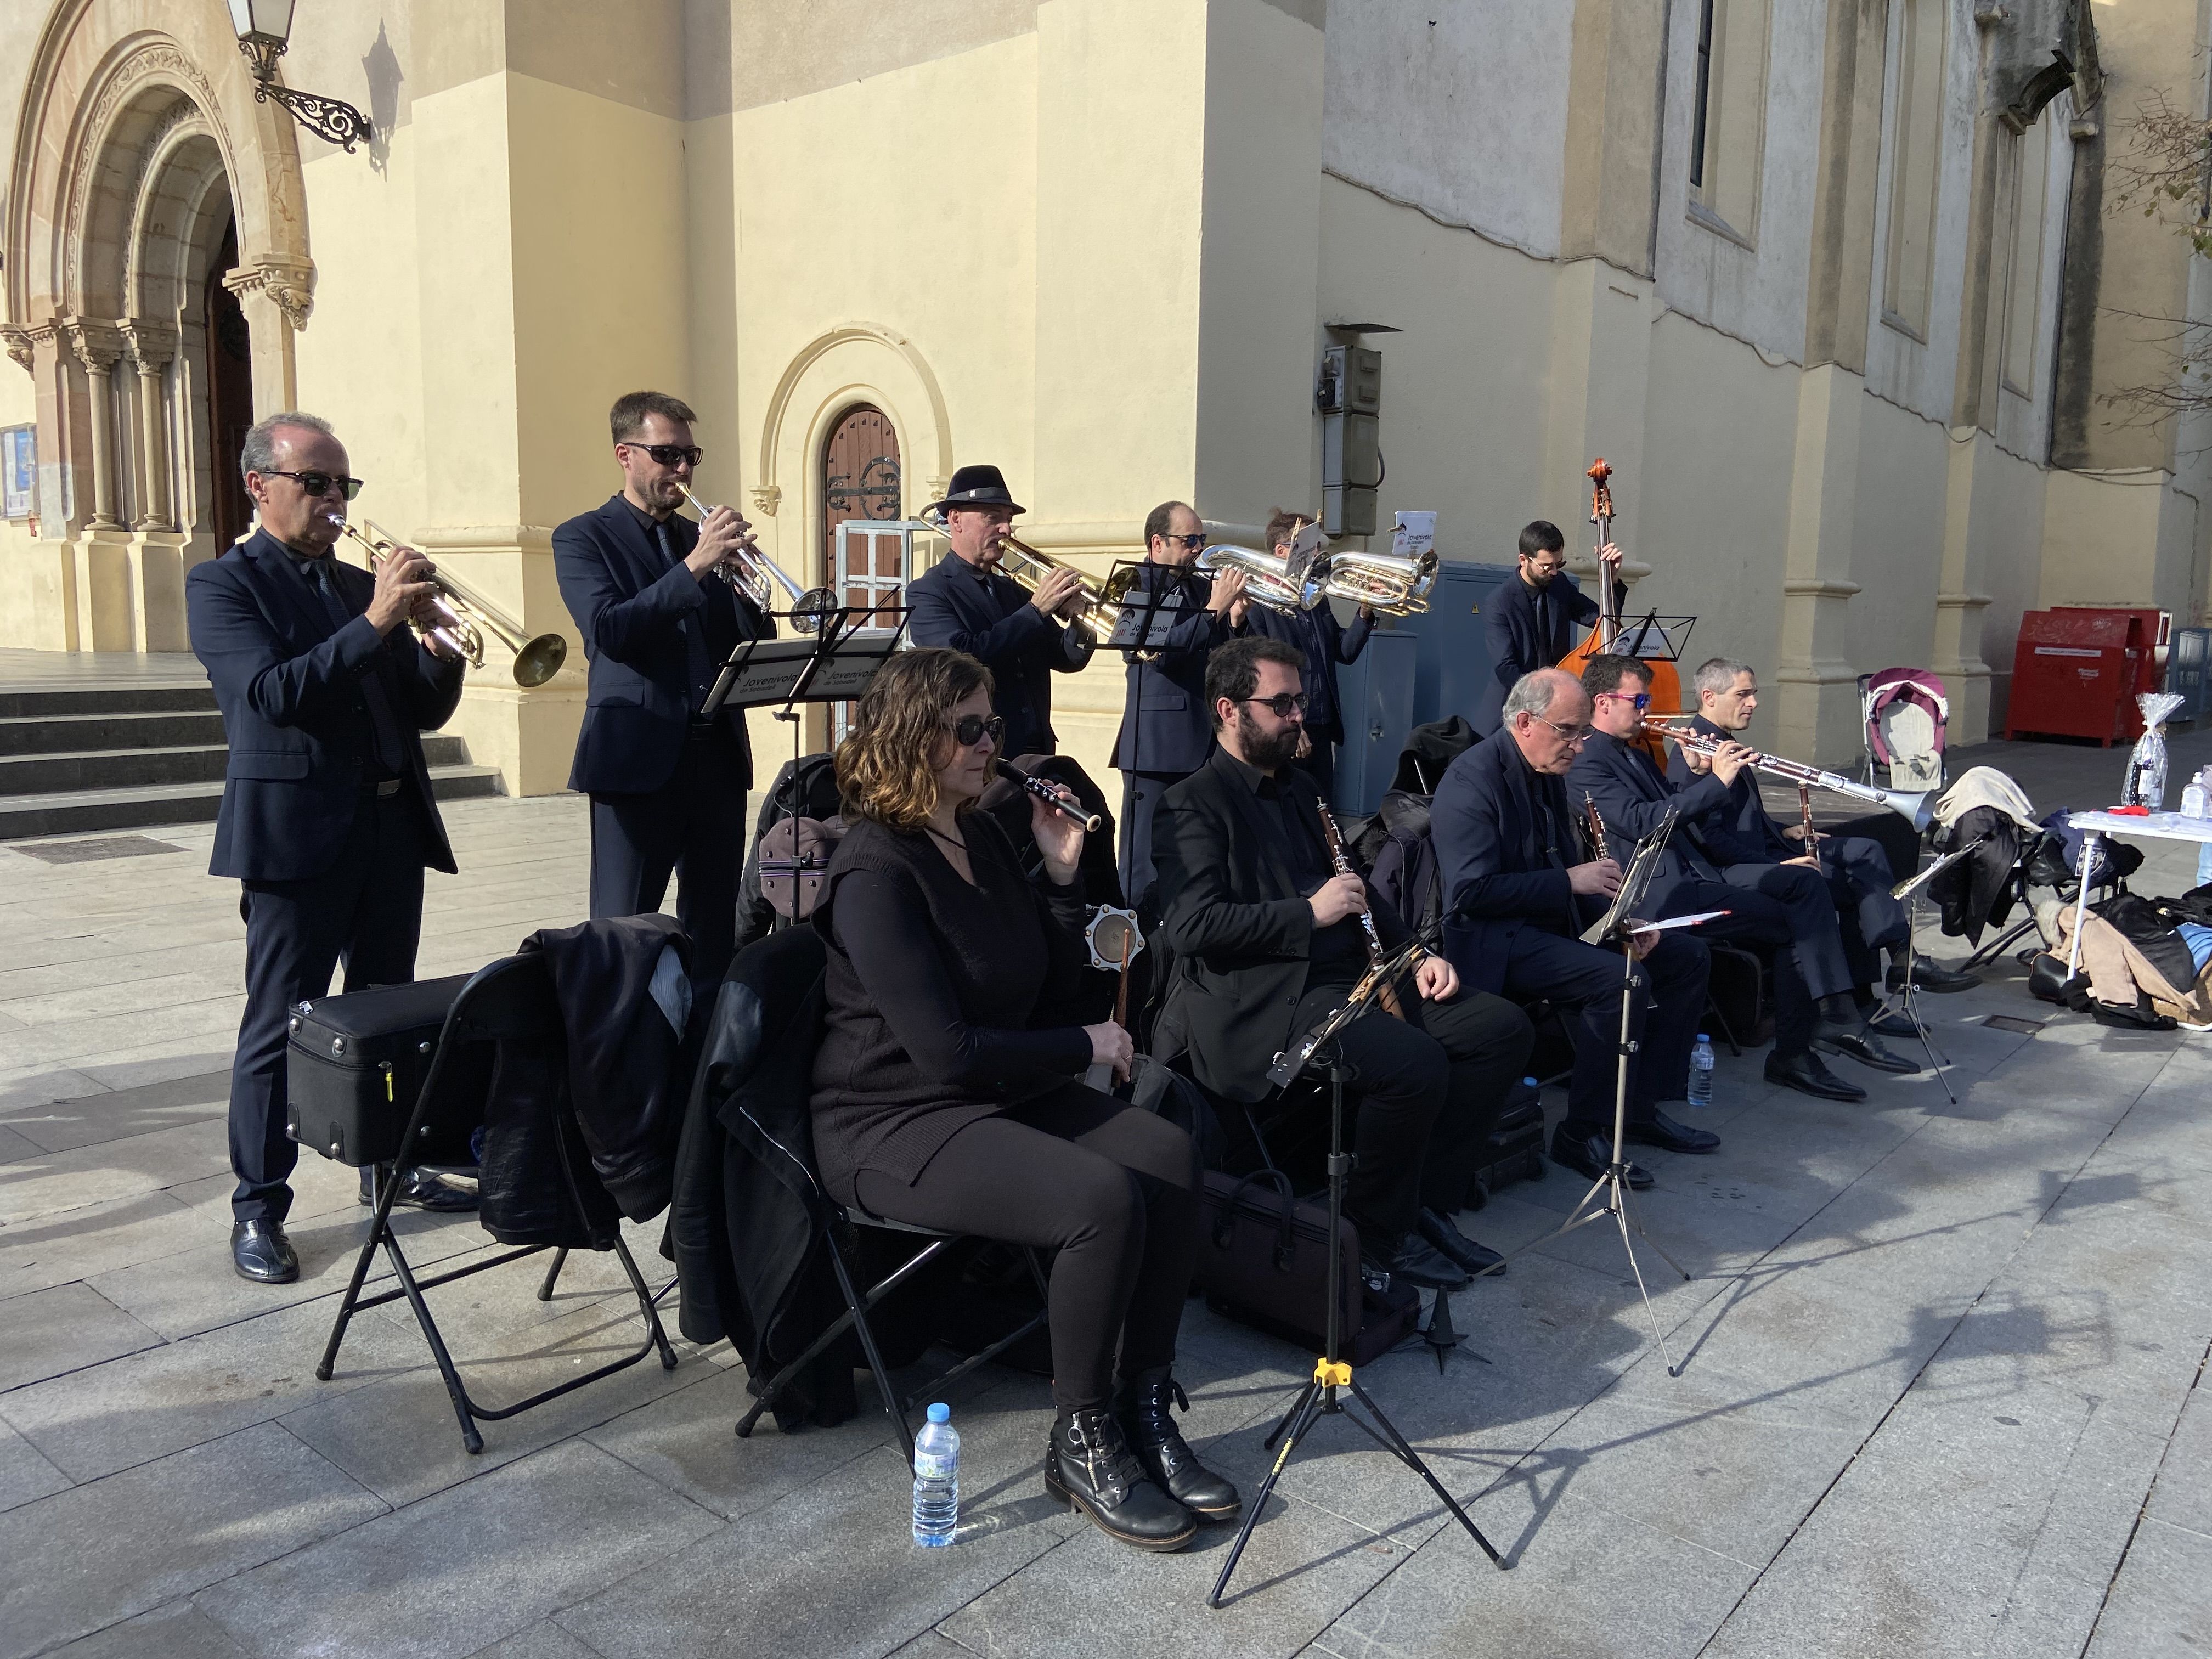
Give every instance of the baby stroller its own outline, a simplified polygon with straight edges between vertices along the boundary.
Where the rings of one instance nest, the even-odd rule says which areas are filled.
[[[1894,790],[1916,792],[1942,788],[1945,780],[1945,753],[1948,708],[1944,681],[1929,671],[1898,665],[1861,677],[1857,682],[1865,732],[1868,782]]]

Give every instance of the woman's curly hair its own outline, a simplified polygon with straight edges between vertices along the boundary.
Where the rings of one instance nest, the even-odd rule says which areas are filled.
[[[939,803],[937,773],[953,708],[979,690],[989,694],[994,683],[990,670],[971,655],[945,647],[922,647],[896,653],[877,674],[860,700],[854,728],[835,752],[835,771],[845,817],[869,818],[902,833],[920,830]]]

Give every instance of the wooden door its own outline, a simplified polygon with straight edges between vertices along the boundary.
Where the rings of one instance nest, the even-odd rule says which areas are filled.
[[[223,276],[237,262],[234,222],[205,280],[204,299],[208,374],[210,463],[212,529],[218,554],[247,532],[252,522],[252,505],[241,481],[240,459],[246,434],[253,423],[250,333],[247,322],[237,297],[223,286]]]
[[[823,478],[823,525],[816,580],[837,591],[843,605],[864,605],[894,593],[903,580],[902,537],[840,533],[840,527],[855,520],[898,521],[901,509],[901,471],[898,439],[893,424],[882,410],[863,404],[847,410],[832,430],[824,448]],[[833,747],[849,728],[854,710],[848,702],[831,706],[828,738]]]

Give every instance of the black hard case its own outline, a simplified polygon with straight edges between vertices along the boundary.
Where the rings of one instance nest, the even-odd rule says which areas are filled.
[[[289,1020],[288,1133],[294,1140],[338,1163],[357,1166],[398,1160],[401,1139],[436,1050],[447,1014],[469,975],[309,999],[296,1006]],[[425,1122],[421,1138],[426,1143],[410,1151],[407,1162],[433,1162],[467,1126]],[[455,1090],[453,1097],[481,1102],[481,1091]]]

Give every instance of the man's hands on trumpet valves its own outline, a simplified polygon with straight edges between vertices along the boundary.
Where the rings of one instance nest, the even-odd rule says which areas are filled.
[[[1030,602],[1044,617],[1072,620],[1080,614],[1083,602],[1082,576],[1079,572],[1071,568],[1062,567],[1052,569],[1039,584]]]
[[[696,578],[704,579],[717,567],[732,562],[741,555],[761,556],[751,533],[752,526],[730,506],[716,507],[702,521],[697,542],[684,562]]]
[[[377,562],[374,574],[374,586],[365,616],[380,636],[388,636],[393,629],[410,622],[426,627],[435,623],[436,585],[430,580],[434,567],[416,550],[401,545]],[[426,637],[425,645],[438,650]]]
[[[1570,867],[1567,872],[1571,891],[1577,895],[1610,898],[1619,892],[1624,875],[1620,867],[1612,858],[1604,858]]]

